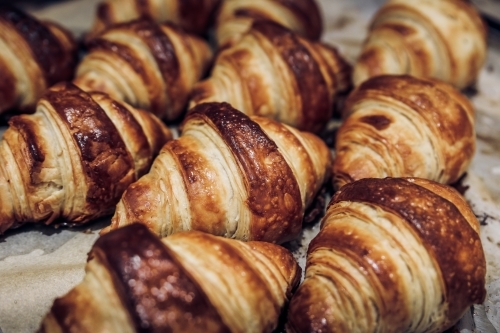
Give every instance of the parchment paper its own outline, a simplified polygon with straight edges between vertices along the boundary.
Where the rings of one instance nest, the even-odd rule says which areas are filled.
[[[109,222],[108,218],[81,227],[70,229],[41,226],[27,226],[6,232],[0,239],[0,332],[9,333],[34,332],[55,298],[64,294],[83,278],[87,253],[98,236],[97,231]],[[476,332],[491,333],[500,332],[500,125],[500,36],[491,32],[488,62],[481,73],[476,90],[467,91],[477,109],[478,150],[464,184],[469,186],[466,196],[482,224],[481,235],[488,262],[487,285],[488,297],[483,305],[476,306],[466,315],[457,328],[463,332]],[[384,0],[365,1],[361,0],[320,0],[325,20],[324,40],[339,47],[342,53],[353,62],[357,56],[371,16]],[[30,5],[28,9],[38,18],[55,20],[79,36],[91,26],[96,0],[74,0],[76,1],[59,2],[43,7]],[[308,242],[318,233],[319,225],[305,227],[302,238],[289,244],[300,264],[304,267]],[[5,128],[0,128],[0,134]]]

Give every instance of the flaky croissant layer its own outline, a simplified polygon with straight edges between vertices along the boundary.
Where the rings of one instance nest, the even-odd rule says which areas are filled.
[[[364,179],[347,185],[334,195],[323,220],[320,233],[309,245],[305,279],[291,301],[287,332],[323,332],[396,333],[403,332],[420,333],[427,332],[440,333],[455,324],[472,304],[478,304],[484,302],[486,263],[479,235],[479,224],[468,204],[453,188],[430,181],[416,178],[389,178],[385,179]]]
[[[38,100],[43,94],[47,88],[58,82],[71,79],[76,61],[76,54],[77,46],[69,31],[51,22],[42,22],[18,9],[4,5],[0,5],[0,113],[12,109],[18,109],[32,112]]]
[[[212,57],[212,53],[207,42],[196,36],[185,32],[169,23],[159,24],[146,19],[140,19],[125,23],[114,25],[88,43],[89,52],[78,66],[74,83],[86,91],[102,91],[110,94],[113,98],[127,102],[133,106],[148,110],[161,118],[172,120],[178,118],[185,108],[191,91],[195,83],[199,81],[207,69]]]
[[[358,85],[368,78],[385,74],[407,74],[418,77],[428,77],[441,80],[461,89],[474,83],[486,59],[487,42],[485,25],[479,13],[469,1],[457,0],[388,0],[376,14],[372,22],[369,33],[354,69],[353,82]]]
[[[37,105],[37,111],[32,115],[24,115],[12,117],[0,143],[0,234],[11,226],[31,222],[43,222],[48,224],[60,218],[69,223],[82,223],[113,212],[115,205],[128,185],[148,171],[154,157],[165,142],[171,138],[169,129],[150,113],[119,103],[102,93],[86,93],[70,83],[61,83],[49,89]]]
[[[96,15],[91,31],[87,34],[86,39],[89,40],[95,37],[108,27],[117,23],[122,23],[141,18],[146,18],[158,23],[171,22],[179,26],[183,29],[191,33],[202,34],[206,33],[209,24],[213,15],[221,0],[152,0],[148,1],[136,0],[104,0],[97,6]]]
[[[66,295],[55,300],[50,312],[43,321],[39,332],[49,333],[62,332],[163,332],[201,332],[264,333],[271,332],[276,328],[280,314],[300,279],[300,268],[287,250],[277,245],[259,242],[244,243],[199,232],[180,233],[161,240],[138,223],[114,231],[98,239],[89,255],[85,279]]]
[[[163,236],[186,230],[198,230],[221,236],[245,240],[259,240],[279,243],[296,237],[301,229],[304,212],[329,176],[329,167],[331,163],[331,154],[326,144],[314,135],[296,130],[269,119],[260,117],[249,118],[226,103],[206,103],[195,107],[183,123],[181,137],[165,145],[153,165],[150,172],[128,188],[118,205],[110,227],[103,232],[136,222],[144,223],[156,233]]]
[[[336,143],[336,156],[333,166],[333,181],[336,188],[353,181],[364,178],[405,177],[420,177],[447,184],[457,181],[468,168],[475,152],[474,108],[465,96],[448,84],[434,80],[416,78],[409,76],[386,75],[369,79],[353,91],[346,100],[343,116],[345,120],[337,132]]]
[[[273,22],[265,21],[256,21],[238,43],[221,51],[218,55],[209,78],[195,85],[192,95],[190,106],[206,102],[227,102],[246,114],[269,117],[302,130],[316,133],[322,130],[332,116],[338,95],[351,87],[351,67],[332,46],[316,42],[312,42],[300,37],[295,33]]]
[[[259,20],[270,20],[286,27],[310,40],[319,40],[322,32],[322,16],[318,5],[315,0],[266,0],[262,1],[246,0],[224,0],[217,12],[216,19],[216,36],[219,47],[224,47],[235,44],[251,27],[254,21]]]

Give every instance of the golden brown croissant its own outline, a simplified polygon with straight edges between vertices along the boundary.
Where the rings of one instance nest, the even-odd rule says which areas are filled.
[[[49,89],[37,105],[37,111],[32,115],[20,115],[12,118],[0,144],[0,234],[13,225],[29,222],[43,222],[48,224],[59,218],[71,223],[82,223],[113,212],[115,206],[127,186],[149,170],[152,161],[162,146],[171,136],[168,128],[149,112],[135,109],[115,101],[101,93],[88,94],[69,83],[60,83]]]
[[[441,82],[415,78],[408,76],[381,76],[367,80],[347,97],[344,112],[345,120],[337,132],[336,145],[336,157],[333,165],[334,185],[339,188],[346,183],[363,178],[406,177],[420,177],[448,184],[457,181],[466,170],[472,159],[475,149],[474,109],[466,97],[449,85]]]
[[[91,31],[87,34],[86,39],[89,40],[95,37],[105,29],[114,24],[126,22],[141,18],[146,18],[154,21],[158,23],[171,22],[179,26],[186,31],[197,34],[201,34],[205,33],[211,20],[213,15],[221,0],[150,0],[146,1],[142,0],[105,0],[98,5],[96,13],[96,17]]]
[[[259,117],[250,118],[225,103],[206,103],[195,107],[185,120],[181,137],[166,144],[155,161],[150,172],[128,188],[118,205],[110,227],[103,232],[136,222],[146,224],[154,233],[164,236],[187,230],[197,230],[231,238],[275,242],[280,243],[294,238],[300,233],[305,209],[309,206],[329,175],[329,167],[331,163],[331,154],[325,143],[312,134],[298,131],[267,118]]]
[[[423,179],[365,179],[346,185],[334,196],[322,223],[321,231],[311,243],[308,250],[306,276],[291,302],[287,326],[287,332],[364,332],[397,333],[401,332],[422,333],[442,332],[458,321],[469,306],[483,302],[485,295],[485,259],[479,236],[479,223],[463,198],[453,188]]]
[[[186,106],[189,94],[194,84],[201,79],[211,61],[212,53],[206,41],[193,35],[186,33],[170,24],[157,24],[149,20],[143,19],[113,26],[89,43],[90,50],[78,67],[74,83],[86,91],[102,91],[107,93],[117,100],[122,100],[136,107],[150,110],[157,116],[171,120],[177,118]]]
[[[60,81],[71,79],[76,59],[76,44],[69,32],[54,23],[48,22],[41,22],[35,18],[19,10],[12,7],[1,5],[0,10],[0,113],[10,109],[16,108],[25,111],[33,111],[36,103],[48,87]]]
[[[267,0],[263,1],[245,0],[224,0],[217,12],[216,19],[216,36],[219,46],[223,46],[231,45],[238,41],[245,32],[249,30],[255,20],[269,20],[278,23],[311,40],[318,40],[322,33],[322,17],[318,5],[315,0]]]
[[[355,66],[353,80],[356,86],[371,77],[383,74],[407,74],[418,77],[430,77],[442,80],[461,89],[474,83],[486,58],[486,31],[485,26],[477,10],[470,4],[462,0],[390,0],[376,13],[370,28],[369,34],[364,44],[362,52]]]
[[[256,21],[251,30],[235,45],[222,51],[217,57],[210,78],[197,84],[193,90],[191,106],[205,102],[227,102],[246,114],[266,116],[303,130],[317,132],[324,127],[332,115],[334,103],[338,93],[346,91],[350,86],[351,67],[338,53],[335,49],[325,44],[309,42],[289,30],[269,21]]]
[[[122,333],[135,332],[204,332],[261,333],[272,332],[277,325],[280,314],[300,279],[300,268],[287,250],[277,245],[261,242],[242,242],[193,231],[174,235],[161,240],[147,230],[143,225],[133,224],[103,236],[97,240],[89,256],[84,280],[65,296],[55,300],[50,313],[46,317],[39,332],[49,333],[62,332]]]

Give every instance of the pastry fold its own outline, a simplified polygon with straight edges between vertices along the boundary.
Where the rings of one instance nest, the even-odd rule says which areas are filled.
[[[205,102],[227,102],[237,109],[248,115],[257,115],[269,117],[305,131],[318,132],[323,129],[333,113],[338,94],[347,91],[351,85],[351,67],[333,47],[321,43],[308,41],[290,30],[270,21],[256,21],[238,43],[221,51],[216,58],[210,78],[194,85],[190,107]]]
[[[454,183],[462,176],[469,166],[475,151],[474,108],[465,96],[448,84],[436,80],[420,79],[408,76],[391,76],[387,75],[369,79],[353,91],[346,101],[343,115],[345,120],[338,131],[335,144],[336,156],[333,166],[333,181],[336,188],[353,181],[364,178],[405,177],[420,177],[446,184]]]
[[[161,240],[139,224],[134,224],[105,235],[98,239],[90,253],[84,280],[66,295],[55,300],[50,312],[43,321],[39,332],[49,333],[62,332],[122,333],[135,332],[195,332],[270,333],[277,327],[280,314],[290,298],[300,279],[300,269],[289,251],[277,245],[260,242],[241,242],[194,231],[173,235]]]
[[[11,226],[31,222],[41,222],[49,224],[58,219],[70,224],[86,222],[111,213],[126,187],[148,171],[153,159],[164,143],[172,137],[168,128],[150,113],[115,101],[103,93],[86,93],[70,83],[60,83],[49,89],[38,103],[36,112],[31,115],[23,115],[12,117],[0,143],[0,234]]]
[[[42,96],[46,89],[58,82],[71,79],[76,61],[76,44],[69,31],[52,22],[41,21],[20,10],[4,5],[0,5],[0,113],[13,109],[17,109],[23,112],[33,112],[37,101]]]
[[[337,192],[331,202],[322,223],[320,232],[309,245],[305,279],[292,299],[288,317],[287,332],[369,332],[392,333],[404,332],[421,333],[441,333],[457,322],[472,304],[481,304],[485,297],[485,285],[486,263],[479,235],[479,223],[463,197],[453,188],[427,180],[415,178],[388,178],[384,179],[365,179],[346,185]]]
[[[182,134],[179,139],[171,141],[163,147],[150,172],[128,188],[118,205],[110,227],[103,232],[136,222],[144,224],[161,237],[182,231],[197,230],[236,239],[266,241],[280,243],[295,238],[300,233],[305,210],[310,204],[329,176],[329,168],[331,164],[331,154],[325,143],[313,134],[302,132],[267,118],[259,117],[250,118],[226,103],[205,103],[194,108],[182,125]]]
[[[487,49],[486,27],[478,12],[470,2],[461,0],[388,0],[374,17],[360,56],[355,66],[353,78],[354,84],[358,85],[370,77],[386,74],[407,74],[418,77],[428,77],[441,80],[461,89],[471,85],[475,82],[480,71],[486,59]]]

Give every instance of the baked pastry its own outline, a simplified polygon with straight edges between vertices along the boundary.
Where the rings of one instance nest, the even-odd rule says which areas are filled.
[[[49,89],[38,103],[36,112],[32,115],[14,116],[9,122],[10,127],[6,130],[0,143],[0,234],[10,227],[29,222],[41,222],[49,224],[60,218],[71,224],[82,223],[112,213],[116,204],[127,186],[149,170],[153,158],[171,135],[170,130],[150,113],[116,102],[103,93],[86,93],[70,83],[60,83]]]
[[[220,52],[217,57],[210,77],[206,80],[196,84],[192,94],[191,106],[206,102],[227,102],[237,109],[248,115],[259,115],[269,117],[300,129],[317,133],[324,127],[332,115],[337,94],[350,88],[351,67],[334,48],[325,44],[310,42],[278,24],[268,21],[256,21],[249,32],[236,44]]]
[[[152,111],[157,116],[170,120],[177,118],[184,110],[188,101],[188,97],[194,84],[202,78],[211,60],[212,53],[206,41],[194,35],[188,34],[170,24],[157,24],[149,20],[143,19],[112,26],[98,37],[89,42],[89,52],[78,66],[74,83],[86,91],[102,91],[107,93],[118,100],[122,100],[134,106]]]
[[[288,317],[287,332],[332,332],[435,333],[442,332],[456,323],[472,304],[478,304],[484,302],[486,263],[479,235],[479,224],[469,206],[457,191],[450,187],[427,180],[414,178],[406,179],[365,179],[346,185],[333,198],[322,222],[321,231],[309,246],[305,279],[292,299]]]
[[[60,81],[68,80],[72,78],[76,58],[76,43],[68,31],[52,22],[43,22],[16,8],[0,4],[0,113],[14,108],[24,112],[33,112],[36,103],[47,88]]]
[[[186,31],[197,34],[204,34],[207,30],[213,15],[221,0],[151,0],[147,1],[131,0],[104,0],[97,7],[95,20],[90,32],[86,35],[86,39],[89,40],[94,38],[108,27],[117,23],[122,23],[145,17],[158,23],[171,22],[177,25]]]
[[[361,54],[355,66],[353,80],[357,86],[369,77],[385,74],[407,74],[418,77],[430,77],[444,81],[460,89],[464,88],[474,83],[485,61],[487,48],[486,33],[486,28],[479,14],[472,4],[462,0],[388,0],[376,14],[372,22],[368,36],[363,46]]]
[[[262,242],[242,242],[193,231],[174,235],[161,240],[147,230],[143,225],[133,224],[103,236],[97,240],[90,253],[84,280],[66,295],[55,300],[50,312],[43,321],[40,332],[146,332],[197,332],[270,333],[277,326],[280,314],[300,279],[300,269],[289,251],[279,246]]]
[[[298,131],[267,118],[259,117],[250,118],[225,103],[206,103],[195,107],[185,120],[181,137],[166,144],[153,164],[150,172],[128,188],[118,205],[110,226],[103,233],[134,222],[144,223],[155,233],[163,237],[180,231],[197,230],[220,236],[248,241],[253,240],[281,243],[294,238],[300,233],[305,209],[310,205],[316,194],[328,178],[331,161],[331,154],[327,146],[315,135]]]
[[[263,0],[259,1],[247,0],[224,0],[217,12],[216,19],[216,37],[219,46],[224,47],[235,43],[249,30],[255,20],[269,20],[278,23],[311,40],[319,40],[322,33],[322,16],[318,5],[315,0]]]
[[[345,103],[344,114],[345,120],[338,130],[335,147],[336,155],[333,167],[335,189],[345,184],[363,178],[406,177],[420,177],[447,184],[455,183],[467,169],[473,157],[475,149],[474,108],[465,96],[447,84],[435,80],[419,79],[408,76],[381,76],[369,79],[353,91]]]

